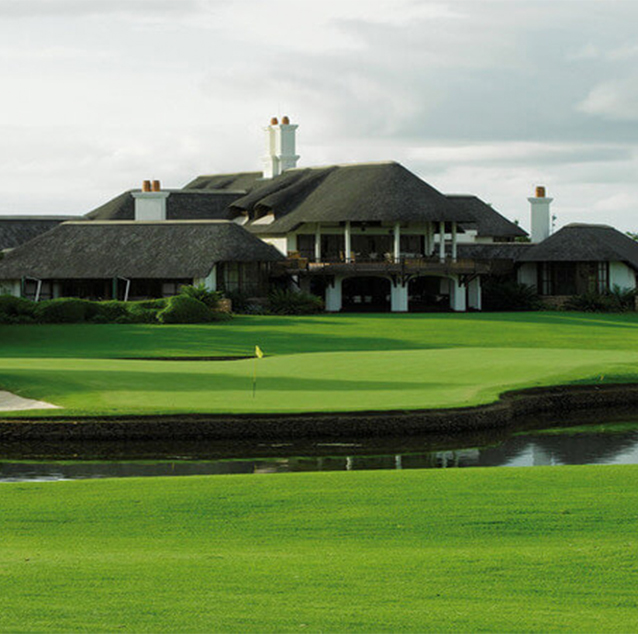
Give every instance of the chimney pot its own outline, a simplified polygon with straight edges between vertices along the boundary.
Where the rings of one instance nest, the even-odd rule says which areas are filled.
[[[151,190],[151,184],[150,180],[144,180],[142,184],[142,191],[145,192],[150,192]]]
[[[288,116],[283,116],[282,120],[282,124],[284,125],[288,125],[290,124],[290,120]]]
[[[543,186],[537,186],[536,189],[536,197],[539,198],[545,198],[546,196],[546,188]]]
[[[161,184],[159,180],[153,180],[152,183],[152,191],[155,192],[160,192],[161,190]]]
[[[270,123],[270,124],[274,126],[274,125],[278,125],[278,121],[277,117],[272,117]]]

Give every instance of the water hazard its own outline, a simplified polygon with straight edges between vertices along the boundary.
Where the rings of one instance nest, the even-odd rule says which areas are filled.
[[[487,467],[508,467],[597,464],[638,464],[638,418],[631,420],[522,432],[493,431],[480,433],[402,438],[379,438],[360,441],[288,443],[206,443],[202,441],[177,443],[98,444],[58,447],[32,446],[0,447],[0,482],[35,481],[50,481],[93,478],[249,474],[357,470]]]

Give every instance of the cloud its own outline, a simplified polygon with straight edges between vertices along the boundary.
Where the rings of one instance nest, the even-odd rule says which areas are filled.
[[[595,115],[613,121],[638,121],[638,78],[634,77],[621,78],[600,83],[591,90],[588,95],[577,107],[579,111],[591,115]]]
[[[209,0],[145,0],[0,0],[0,17],[11,18],[51,17],[55,18],[86,17],[105,15],[141,15],[149,17],[168,14],[173,15],[182,15],[205,10],[206,6],[210,4]]]
[[[407,153],[410,158],[424,163],[451,163],[518,166],[527,165],[561,165],[602,162],[606,163],[627,161],[632,158],[631,150],[622,146],[579,145],[567,144],[520,142],[462,145],[452,144],[414,148]]]

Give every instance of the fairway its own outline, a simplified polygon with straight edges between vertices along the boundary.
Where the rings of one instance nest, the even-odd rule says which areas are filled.
[[[506,390],[578,382],[638,381],[638,320],[636,314],[604,316],[567,313],[528,313],[524,314],[422,315],[346,315],[307,317],[241,317],[230,323],[197,326],[93,325],[69,326],[17,326],[0,328],[0,389],[59,405],[62,409],[43,412],[46,416],[147,414],[339,411],[444,408],[490,403]],[[252,397],[253,360],[221,361],[182,361],[130,360],[123,357],[250,355],[258,344],[269,356],[257,362],[257,395]],[[34,410],[9,414],[19,416],[38,414]]]
[[[638,630],[635,560],[638,555],[638,467],[562,467],[558,468],[363,472],[254,476],[164,478],[2,485],[0,568],[0,630],[4,632],[203,632],[388,632],[495,631],[563,632],[584,631],[625,632]]]

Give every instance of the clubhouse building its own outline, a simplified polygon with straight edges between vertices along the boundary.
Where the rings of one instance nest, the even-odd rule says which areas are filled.
[[[614,288],[635,289],[638,266],[638,242],[605,225],[569,225],[551,235],[550,199],[541,186],[531,199],[531,235],[475,196],[445,195],[396,162],[351,164],[309,168],[297,167],[296,128],[285,116],[281,122],[274,118],[267,127],[263,171],[200,176],[181,189],[163,189],[158,181],[144,181],[141,190],[127,191],[79,219],[66,217],[0,217],[0,291],[38,300],[66,296],[127,300],[174,295],[182,284],[198,284],[255,299],[264,298],[272,287],[289,287],[323,296],[327,311],[377,311],[482,310],[481,282],[492,276],[532,285],[546,300],[558,304],[573,295]]]

